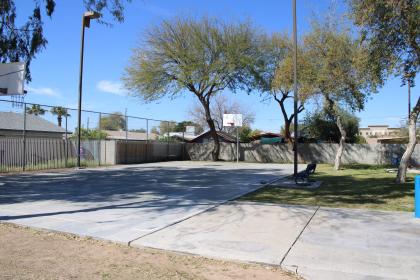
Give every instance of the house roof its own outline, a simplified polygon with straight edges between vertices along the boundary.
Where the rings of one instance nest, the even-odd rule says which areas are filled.
[[[148,137],[146,132],[134,132],[128,131],[127,136],[127,140],[141,140],[146,141],[147,139],[151,140],[155,140],[158,139],[158,135],[154,133],[149,133]],[[125,140],[126,138],[126,132],[124,131],[114,131],[106,130],[102,132],[105,132],[107,135],[106,139]]]
[[[263,132],[258,134],[257,134],[251,137],[251,139],[252,141],[259,140],[264,137],[264,138],[268,138],[283,137],[283,136],[278,133],[268,132]]]
[[[54,133],[66,133],[65,129],[57,125],[38,116],[27,114],[26,117],[26,130],[29,131],[47,132]],[[23,130],[24,122],[24,115],[20,113],[10,112],[0,112],[0,130],[16,130],[20,131]]]
[[[389,125],[384,125],[378,124],[380,125],[368,125],[368,127],[389,127]]]
[[[169,136],[171,137],[175,137],[181,140],[184,140],[189,141],[196,138],[197,137],[196,135],[192,135],[188,133],[178,132],[169,132]],[[165,135],[166,137],[166,134]]]
[[[237,139],[236,137],[229,134],[225,132],[221,131],[217,131],[217,133],[219,137],[224,139],[227,142],[236,143]],[[210,134],[210,130],[205,132],[204,132],[193,139],[192,138],[191,142],[194,142],[200,139],[209,135]]]

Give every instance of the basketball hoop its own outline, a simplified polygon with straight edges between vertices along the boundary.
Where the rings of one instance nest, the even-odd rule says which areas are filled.
[[[22,108],[24,103],[24,97],[26,93],[24,89],[25,72],[26,62],[15,62],[13,63],[0,63],[0,97],[6,96],[10,96],[11,101],[13,108]]]

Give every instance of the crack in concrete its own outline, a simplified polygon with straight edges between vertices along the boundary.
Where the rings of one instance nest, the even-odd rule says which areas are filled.
[[[227,203],[235,200],[250,193],[252,193],[262,188],[278,181],[283,179],[288,175],[286,175],[279,178],[274,179],[268,182],[262,184],[257,188],[253,190],[247,192],[243,194],[238,195],[230,199],[217,203],[211,207],[198,212],[194,214],[188,216],[169,224],[157,229],[145,234],[138,237],[134,239],[129,241],[127,245],[131,246],[132,242],[133,242],[150,235],[175,225],[199,215]]]
[[[282,266],[282,265],[289,253],[293,247],[297,242],[301,236],[308,226],[309,224],[320,208],[320,206],[318,206],[311,217],[310,218],[296,238],[295,240],[291,245],[283,257],[279,265]],[[297,268],[296,271],[297,273]]]

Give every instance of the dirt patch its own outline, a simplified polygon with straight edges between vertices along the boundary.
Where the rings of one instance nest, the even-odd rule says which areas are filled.
[[[225,279],[270,279],[293,280],[299,279],[291,274],[283,271],[276,267],[221,261],[195,256],[179,254],[160,250],[134,248],[105,241],[100,241],[75,235],[38,230],[6,223],[0,223],[0,279],[210,279],[214,280]]]

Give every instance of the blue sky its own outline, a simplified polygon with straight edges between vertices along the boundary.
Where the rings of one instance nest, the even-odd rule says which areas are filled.
[[[259,27],[269,32],[292,30],[291,0],[263,1],[240,0],[230,1],[224,0],[200,1],[186,0],[170,1],[135,0],[127,6],[124,22],[110,27],[92,22],[91,28],[86,30],[85,45],[84,92],[83,108],[91,110],[109,112],[128,110],[128,114],[158,119],[181,121],[189,119],[188,110],[194,105],[195,97],[188,92],[173,100],[165,98],[156,103],[146,104],[137,98],[127,95],[121,87],[120,79],[130,58],[131,52],[141,41],[142,32],[150,26],[158,23],[163,19],[178,15],[209,16],[220,17],[228,21],[240,21],[249,18]],[[81,18],[84,8],[81,0],[58,1],[52,20],[44,16],[45,34],[49,42],[46,48],[33,61],[31,70],[32,74],[32,81],[27,87],[29,93],[26,98],[27,102],[77,107],[77,99],[79,64]],[[367,102],[365,112],[358,113],[363,127],[369,124],[386,124],[397,126],[407,114],[407,89],[401,87],[398,78],[390,81]],[[282,123],[280,110],[274,102],[262,102],[259,94],[227,93],[234,99],[253,110],[257,116],[253,127],[265,130],[278,131]],[[298,0],[298,30],[300,34],[308,30],[311,16],[315,14],[322,17],[331,2],[330,0],[311,1],[307,0]],[[22,17],[33,8],[33,1],[17,0],[18,16]],[[419,95],[418,88],[412,88],[413,103]],[[91,116],[90,122],[94,125],[97,117]],[[89,116],[84,115],[84,124]],[[134,127],[142,124],[133,124]],[[309,109],[314,107],[309,105]]]

